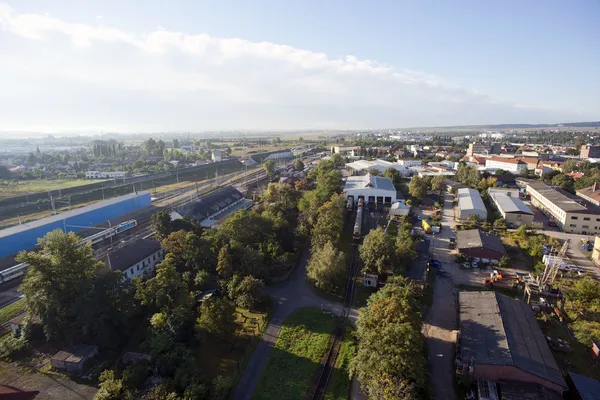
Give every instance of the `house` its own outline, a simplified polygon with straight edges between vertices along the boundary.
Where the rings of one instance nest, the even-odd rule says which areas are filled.
[[[491,157],[486,159],[485,168],[488,170],[494,170],[501,169],[512,173],[519,174],[524,170],[528,170],[528,164],[520,160],[507,158],[495,157]]]
[[[351,197],[357,202],[360,197],[370,203],[384,204],[391,204],[397,197],[397,192],[391,180],[387,178],[368,174],[363,176],[351,176],[347,178],[343,191],[345,200]]]
[[[570,390],[570,399],[581,400],[598,400],[600,397],[600,381],[572,372],[568,373],[567,380]]]
[[[166,250],[162,249],[159,241],[147,239],[139,239],[133,243],[119,249],[107,255],[107,265],[113,270],[121,271],[127,279],[131,280],[142,277],[148,277],[154,274],[156,265],[163,260]]]
[[[596,181],[592,186],[582,189],[576,191],[577,196],[578,196],[597,206],[600,206],[600,184]]]
[[[461,220],[467,220],[472,215],[476,215],[481,220],[485,221],[487,218],[487,211],[480,194],[477,190],[469,188],[461,188],[457,190],[458,205],[457,203],[457,217]]]
[[[492,176],[497,179],[497,186],[499,187],[508,186],[512,187],[516,186],[515,177],[514,175],[510,173],[505,173],[507,174],[496,175]]]
[[[458,253],[464,256],[489,260],[499,260],[507,253],[499,236],[481,231],[477,229],[468,230],[458,231],[456,235],[456,240]]]
[[[12,386],[0,384],[0,399],[5,400],[32,400],[41,392],[37,391],[31,391],[22,389]]]
[[[65,371],[69,373],[78,373],[82,372],[85,362],[95,357],[98,353],[98,346],[92,345],[78,345],[70,349],[57,352],[51,359],[51,366],[56,369]]]
[[[505,193],[491,192],[489,197],[509,226],[520,226],[526,224],[531,225],[533,222],[534,214],[517,195],[516,197],[510,193]]]
[[[538,164],[542,161],[536,157],[519,157],[514,159],[523,162],[527,164],[527,169],[536,171],[535,170],[538,166]]]
[[[363,277],[363,286],[368,287],[376,288],[377,286],[378,279],[378,275],[365,273]]]
[[[214,162],[218,162],[222,161],[222,156],[220,151],[213,151],[211,155],[211,160]]]
[[[458,297],[459,307],[459,337],[456,364],[458,373],[471,375],[473,379],[489,380],[500,384],[501,392],[503,382],[512,382],[521,384],[523,388],[530,387],[532,392],[549,391],[559,395],[568,387],[555,360],[531,308],[527,303],[493,291],[483,291],[481,292],[460,292]],[[510,397],[517,399],[525,399],[532,398],[523,394],[519,397]]]
[[[470,157],[476,154],[488,155],[491,154],[499,154],[501,148],[500,143],[484,144],[486,143],[470,143],[467,150],[466,155]]]
[[[445,184],[448,192],[451,193],[456,193],[458,189],[465,188],[469,188],[468,186],[463,184],[459,182],[454,181],[450,179],[445,179]]]

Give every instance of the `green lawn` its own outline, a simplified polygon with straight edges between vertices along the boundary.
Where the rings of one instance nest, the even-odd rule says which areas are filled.
[[[15,183],[11,183],[6,185],[0,185],[0,198],[6,198],[51,190],[63,189],[71,187],[94,183],[102,181],[102,180],[75,179],[71,180],[51,180],[39,179],[35,180],[19,181]]]
[[[25,309],[25,302],[23,298],[5,307],[0,309],[0,325],[5,323],[11,319],[19,313]]]
[[[356,345],[354,335],[354,329],[348,325],[345,329],[343,341],[337,358],[335,367],[331,374],[330,378],[324,398],[326,400],[345,400],[349,398],[350,382],[349,366],[356,353]]]
[[[295,311],[285,320],[254,393],[253,400],[275,399],[282,400],[290,400],[303,399],[310,386],[314,381],[320,364],[328,348],[330,335],[335,327],[335,319],[317,309],[300,309]]]

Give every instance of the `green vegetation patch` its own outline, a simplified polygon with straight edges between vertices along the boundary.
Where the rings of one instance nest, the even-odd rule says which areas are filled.
[[[273,399],[284,400],[300,399],[304,398],[309,387],[315,378],[316,373],[328,347],[330,336],[335,326],[335,319],[317,309],[306,309],[295,310],[285,321],[268,360],[253,397],[254,400]]]
[[[356,345],[354,333],[355,329],[348,325],[345,329],[343,341],[339,351],[334,370],[332,371],[325,395],[324,400],[345,400],[349,398],[350,385],[351,383],[349,366],[356,353]]]
[[[18,314],[25,309],[25,302],[23,298],[5,307],[0,309],[0,324],[3,324],[7,322]]]
[[[62,180],[55,180],[37,179],[39,180],[19,181],[13,181],[0,185],[0,198],[6,198],[29,194],[34,193],[64,189],[77,186],[85,185],[103,181],[101,180],[78,179]]]

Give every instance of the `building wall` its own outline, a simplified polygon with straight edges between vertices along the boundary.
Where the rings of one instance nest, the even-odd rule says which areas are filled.
[[[580,158],[596,158],[600,157],[600,146],[582,146],[580,150]]]
[[[23,250],[32,249],[37,243],[37,239],[42,237],[47,233],[53,230],[58,229],[64,230],[66,225],[67,232],[77,232],[86,228],[78,228],[70,225],[90,227],[121,216],[151,205],[150,193],[141,193],[137,196],[132,198],[128,198],[118,203],[99,209],[94,210],[73,216],[64,221],[54,221],[40,227],[37,227],[0,239],[0,258],[11,255]]]
[[[137,263],[123,271],[124,276],[130,280],[143,276],[147,277],[154,274],[155,269],[156,265],[164,259],[165,249],[159,249],[158,251],[149,256],[144,259],[138,261]]]
[[[417,166],[421,165],[421,161],[419,160],[399,160],[396,162],[406,168],[412,167],[413,166]]]
[[[359,197],[363,197],[367,202],[379,202],[377,198],[380,197],[382,198],[382,203],[388,203],[387,199],[389,199],[389,203],[393,202],[396,198],[396,192],[379,189],[369,188],[362,188],[360,189],[355,189],[349,190],[344,192],[344,199],[347,200],[349,196],[353,196],[354,200],[357,201]]]
[[[473,257],[484,258],[494,260],[500,260],[504,254],[499,252],[488,249],[482,248],[467,248],[465,249],[458,249],[459,253],[464,255],[467,257]]]
[[[485,166],[487,168],[501,169],[517,174],[519,174],[522,170],[527,169],[527,164],[523,163],[523,164],[512,163],[494,160],[487,159]]]
[[[511,213],[505,213],[503,210],[499,209],[502,216],[505,220],[507,224],[511,224],[515,226],[519,226],[527,224],[528,225],[533,225],[534,215],[529,214]]]
[[[485,379],[497,382],[504,380],[533,383],[541,385],[558,393],[561,393],[566,387],[561,386],[524,371],[514,366],[490,365],[474,364],[472,376],[476,379]]]
[[[600,236],[596,236],[595,238],[593,251],[592,254],[592,260],[599,264],[600,264]]]
[[[87,171],[86,174],[86,178],[89,179],[96,179],[117,178],[123,178],[126,176],[126,172],[116,171]]]

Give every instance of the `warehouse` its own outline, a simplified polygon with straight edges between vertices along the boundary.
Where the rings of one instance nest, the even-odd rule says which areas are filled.
[[[59,229],[71,232],[77,232],[132,212],[151,205],[150,193],[143,192],[129,194],[80,208],[5,229],[0,231],[0,258],[15,254],[23,250],[31,249],[37,244],[37,240],[52,230]]]
[[[360,160],[345,164],[346,170],[350,171],[351,173],[356,174],[367,172],[372,170],[376,170],[383,174],[387,169],[392,168],[398,171],[400,175],[404,177],[412,175],[414,173],[410,169],[406,168],[401,165],[396,163],[392,163],[384,160],[377,159],[372,161],[364,160]]]
[[[241,192],[231,186],[226,186],[211,193],[199,199],[180,208],[178,211],[182,216],[199,221],[203,227],[216,227],[220,221],[227,216],[240,209],[245,208],[252,204],[252,200],[245,199]]]
[[[524,202],[517,197],[511,196],[504,193],[490,193],[489,196],[509,227],[517,227],[526,224],[533,225],[534,214],[525,204]]]
[[[469,188],[462,188],[457,190],[458,204],[457,209],[457,217],[461,220],[467,220],[472,215],[476,215],[479,219],[483,221],[487,220],[487,211],[480,195],[477,190]]]
[[[458,231],[456,237],[457,247],[458,253],[468,257],[479,258],[485,260],[500,260],[506,252],[501,240],[497,235],[484,232],[477,229]]]
[[[501,391],[504,392],[502,386],[507,383],[514,388],[520,387],[520,397],[510,397],[519,399],[542,398],[561,399],[560,394],[567,389],[567,385],[547,343],[543,333],[529,305],[522,301],[491,291],[483,292],[459,292],[459,303],[460,334],[457,350],[456,364],[458,374],[470,374],[473,379],[489,380],[498,383]],[[546,393],[547,397],[530,397],[527,393]]]
[[[361,198],[365,199],[368,203],[389,204],[396,200],[397,196],[396,190],[391,180],[387,178],[369,174],[362,176],[352,176],[347,178],[343,191],[345,200],[351,197],[356,201]]]

